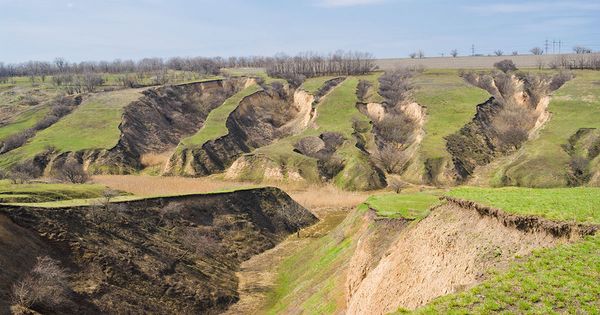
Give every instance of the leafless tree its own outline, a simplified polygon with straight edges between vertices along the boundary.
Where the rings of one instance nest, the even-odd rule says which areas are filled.
[[[424,51],[420,49],[417,53],[418,57],[419,58],[421,59],[425,57],[425,53]]]
[[[59,262],[47,256],[42,257],[37,257],[37,261],[32,270],[23,279],[12,286],[12,303],[23,307],[28,308],[34,305],[42,305],[48,307],[54,307],[63,304],[68,298],[69,289],[68,288],[68,276],[66,270],[59,266]]]
[[[530,48],[530,52],[535,55],[542,55],[543,53],[543,49],[539,47],[535,47],[531,49]]]
[[[574,48],[573,46],[573,51],[577,54],[588,54],[592,53],[592,50],[589,48],[581,46],[575,46]]]
[[[393,107],[399,104],[409,101],[411,97],[411,91],[413,90],[414,86],[411,81],[414,74],[413,72],[406,69],[397,69],[392,71],[387,72],[379,78],[379,94],[382,96],[389,107]]]
[[[495,50],[494,53],[496,56],[500,56],[504,55],[504,52],[503,51],[498,49],[499,50]]]
[[[416,58],[417,54],[416,52],[413,52],[409,54],[409,57],[412,59]]]
[[[56,171],[55,169],[55,174],[56,178],[62,181],[68,182],[76,184],[81,184],[85,183],[89,180],[89,176],[83,168],[82,164],[73,159],[69,159],[62,164]]]
[[[456,58],[458,55],[458,50],[456,49],[451,50],[451,53],[450,53],[452,57]]]
[[[390,144],[386,144],[375,152],[372,157],[375,164],[376,165],[390,174],[396,174],[401,172],[404,168],[409,159],[405,152],[400,150],[397,146]]]
[[[406,182],[399,178],[394,176],[388,179],[388,185],[395,193],[399,194],[404,188],[408,187],[408,184]]]
[[[517,56],[518,55],[518,51],[512,51],[512,55],[515,56]]]

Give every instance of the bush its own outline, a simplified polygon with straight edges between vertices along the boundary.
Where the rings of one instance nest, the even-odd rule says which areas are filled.
[[[390,187],[395,193],[399,194],[402,190],[408,186],[408,184],[399,178],[397,177],[393,177],[388,180],[388,187]]]
[[[28,308],[34,305],[42,305],[48,307],[53,307],[58,306],[66,302],[68,297],[68,283],[66,270],[60,267],[59,263],[55,260],[47,256],[42,257],[38,257],[36,263],[30,273],[22,280],[12,286],[12,303],[24,307]]]
[[[14,184],[22,184],[27,182],[34,178],[41,176],[42,171],[31,161],[27,161],[20,163],[16,164],[10,168],[7,175],[9,180]]]
[[[412,89],[413,91],[413,86],[409,79],[413,76],[413,72],[406,69],[400,69],[387,72],[379,78],[379,94],[386,100],[384,101],[389,107],[394,107],[399,104],[401,104],[410,100]]]
[[[69,159],[62,164],[55,172],[55,177],[61,181],[66,182],[77,184],[81,184],[85,183],[89,180],[89,176],[85,170],[83,169],[83,165],[72,159]]]
[[[511,72],[513,71],[517,71],[518,69],[512,60],[508,59],[506,59],[495,63],[494,66],[497,69],[505,73]]]
[[[294,151],[295,151],[304,155],[312,157],[316,157],[317,153],[321,150],[325,148],[325,142],[317,136],[309,136],[301,139],[297,141],[294,145]]]
[[[320,173],[325,179],[329,180],[333,178],[344,169],[345,163],[343,159],[334,155],[330,156],[331,157],[320,159],[317,163],[317,165]]]
[[[408,157],[404,151],[400,151],[398,148],[393,145],[387,144],[381,148],[376,151],[373,155],[373,161],[379,168],[384,170],[388,173],[393,174],[397,174],[401,172],[408,161]]]
[[[387,143],[394,143],[403,145],[409,143],[413,138],[416,127],[417,129],[416,123],[412,118],[400,112],[396,114],[389,114],[379,121],[374,122],[374,129],[377,137]]]
[[[360,80],[357,86],[357,97],[361,102],[365,102],[370,88],[372,87],[372,83],[366,80]]]

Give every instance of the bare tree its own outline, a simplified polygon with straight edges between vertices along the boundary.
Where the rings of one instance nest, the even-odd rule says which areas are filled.
[[[495,50],[494,53],[496,56],[500,56],[504,55],[504,52],[502,50],[498,49],[499,50]]]
[[[420,49],[417,53],[418,54],[418,58],[422,59],[423,58],[425,57],[425,53],[424,51]]]
[[[62,181],[68,182],[76,184],[81,184],[85,183],[89,180],[89,176],[83,168],[83,164],[79,163],[73,159],[69,159],[62,164],[56,171],[55,169],[55,174],[56,178]]]
[[[395,146],[390,144],[386,144],[381,148],[376,151],[373,155],[373,162],[379,167],[384,170],[388,173],[392,174],[396,174],[401,172],[408,161],[408,157],[405,152],[400,150]]]
[[[404,188],[408,187],[408,185],[406,182],[395,176],[393,177],[391,177],[388,181],[388,186],[392,189],[393,189],[395,193],[399,194]]]
[[[587,54],[592,53],[592,50],[589,48],[581,46],[575,46],[574,48],[573,46],[573,51],[577,54]]]
[[[451,53],[450,53],[452,57],[456,58],[458,56],[458,52],[457,49],[455,49],[451,50]]]
[[[68,286],[68,278],[66,270],[61,267],[57,261],[47,256],[42,257],[37,257],[37,261],[30,273],[25,276],[22,280],[13,285],[12,290],[12,303],[23,307],[28,308],[34,305],[42,305],[48,307],[53,307],[63,304],[67,300],[69,291]]]
[[[409,57],[412,59],[416,58],[417,54],[416,52],[413,52],[409,54]]]
[[[531,49],[530,48],[530,52],[535,55],[542,55],[543,53],[543,49],[539,47],[535,47]]]
[[[518,55],[518,51],[512,51],[512,55],[515,56],[517,56]]]

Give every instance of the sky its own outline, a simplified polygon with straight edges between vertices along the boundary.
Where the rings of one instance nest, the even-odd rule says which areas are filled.
[[[328,53],[339,49],[370,52],[377,58],[407,57],[410,53],[421,49],[429,57],[447,55],[456,48],[460,55],[469,55],[473,44],[477,54],[490,54],[499,49],[509,54],[513,51],[525,53],[534,46],[544,47],[546,38],[552,53],[552,40],[561,40],[563,52],[577,45],[583,45],[600,52],[600,0],[499,0],[493,1],[371,0],[121,0],[0,0],[0,62],[11,63],[33,60],[52,60],[58,56],[72,61],[126,59],[140,59],[144,57],[199,56],[240,56],[285,54],[292,55],[302,52]]]

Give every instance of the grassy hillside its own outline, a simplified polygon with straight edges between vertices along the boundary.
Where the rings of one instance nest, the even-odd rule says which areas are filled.
[[[310,78],[306,79],[300,87],[300,89],[304,90],[312,94],[314,94],[322,87],[325,82],[332,79],[337,78],[337,76],[322,76],[324,77],[320,77]]]
[[[600,128],[600,89],[598,83],[600,79],[600,71],[575,71],[576,78],[567,83],[555,93],[549,105],[549,110],[552,114],[551,119],[540,132],[538,138],[525,144],[521,151],[509,158],[505,159],[494,168],[485,170],[480,176],[484,178],[490,178],[490,185],[514,185],[534,187],[555,187],[567,185],[567,173],[570,157],[562,147],[579,128]]]
[[[225,123],[231,112],[235,110],[243,98],[256,92],[262,89],[256,84],[252,84],[252,85],[240,91],[226,100],[222,105],[210,112],[202,128],[194,135],[184,139],[181,141],[180,146],[190,147],[191,146],[200,146],[210,140],[218,138],[227,134],[228,130]]]
[[[476,111],[476,105],[485,101],[489,96],[485,91],[467,84],[459,76],[457,70],[427,70],[414,78],[414,83],[416,88],[415,99],[419,104],[426,107],[427,119],[424,127],[425,131],[425,136],[421,144],[421,150],[420,154],[423,161],[438,158],[449,158],[450,156],[446,149],[445,137],[457,131],[472,119]]]
[[[15,117],[11,119],[10,123],[0,127],[0,141],[2,141],[8,137],[17,134],[26,130],[32,127],[39,121],[48,113],[49,109],[47,106],[42,105],[38,105],[19,114]]]
[[[111,92],[98,93],[85,100],[82,104],[69,115],[50,127],[37,133],[25,146],[0,156],[0,166],[5,166],[20,160],[29,159],[49,147],[53,147],[60,151],[76,151],[86,149],[108,149],[114,146],[118,141],[120,133],[118,127],[121,121],[121,117],[124,107],[141,96],[139,89],[129,89]]]
[[[293,144],[303,137],[310,136],[317,136],[324,132],[339,132],[348,140],[336,151],[346,161],[346,167],[334,180],[337,186],[352,190],[361,189],[360,185],[368,180],[360,178],[366,175],[361,172],[361,166],[367,162],[355,145],[355,140],[353,136],[353,120],[368,123],[368,118],[360,113],[356,106],[357,101],[356,92],[356,87],[360,79],[376,81],[380,73],[376,73],[368,76],[354,76],[348,77],[331,91],[326,97],[322,99],[317,108],[317,115],[314,128],[309,128],[299,134],[279,140],[270,145],[258,149],[252,154],[265,155],[280,165],[285,165],[287,169],[299,168],[302,176],[319,182],[319,177],[316,165],[316,159],[302,155],[293,151]],[[250,176],[246,180],[261,180]],[[314,82],[326,81],[320,79]]]

